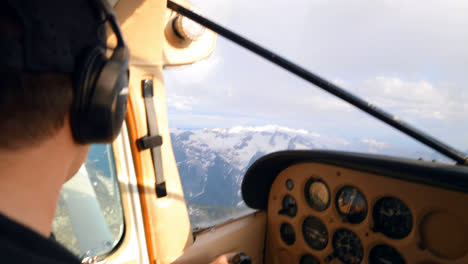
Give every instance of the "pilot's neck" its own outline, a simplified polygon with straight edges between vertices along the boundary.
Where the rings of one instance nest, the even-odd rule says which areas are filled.
[[[0,149],[0,212],[9,218],[26,226],[40,234],[46,237],[50,237],[51,226],[62,185],[70,176],[74,174],[81,164],[82,160],[77,161],[76,147],[71,139],[71,134],[68,128],[59,130],[57,134],[38,145],[32,146],[27,146],[21,149],[11,150]]]

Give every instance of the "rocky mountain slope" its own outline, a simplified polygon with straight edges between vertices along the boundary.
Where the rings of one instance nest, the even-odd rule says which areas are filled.
[[[252,163],[263,155],[280,150],[305,149],[326,149],[375,153],[411,157],[421,157],[426,160],[439,159],[440,155],[431,152],[417,151],[410,152],[383,142],[372,139],[346,139],[319,134],[303,130],[297,130],[280,126],[270,125],[258,127],[235,127],[227,129],[201,129],[195,130],[173,129],[171,133],[172,143],[186,198],[191,204],[209,204],[214,206],[235,207],[242,206],[240,187],[244,173]]]

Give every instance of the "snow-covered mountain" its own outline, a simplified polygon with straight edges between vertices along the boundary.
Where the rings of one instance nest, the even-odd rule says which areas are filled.
[[[264,155],[275,151],[297,149],[329,149],[352,150],[358,146],[372,152],[389,147],[384,143],[366,139],[353,143],[343,139],[324,136],[319,134],[303,130],[297,130],[285,127],[271,125],[259,127],[235,127],[228,129],[211,129],[189,130],[175,129],[171,131],[172,141],[175,155],[185,192],[186,198],[193,202],[200,203],[210,202],[220,206],[237,206],[241,200],[239,189],[245,171],[254,161]]]
[[[173,130],[171,134],[176,159],[187,199],[194,202],[203,204],[207,202],[221,206],[237,206],[241,200],[240,186],[244,173],[250,164],[263,155],[279,150],[290,149],[310,149],[316,147],[311,139],[320,136],[303,130],[295,130],[284,127],[274,126],[265,126],[263,127],[234,127],[229,129]]]
[[[240,187],[245,172],[252,163],[259,158],[269,153],[281,150],[304,149],[326,149],[374,153],[417,158],[421,157],[426,160],[441,159],[438,153],[417,149],[406,150],[400,147],[376,140],[367,138],[359,138],[347,139],[320,134],[304,130],[298,130],[275,125],[256,127],[234,127],[227,129],[199,129],[195,130],[171,129],[171,136],[174,152],[191,216],[206,214],[209,210],[225,213],[226,208],[244,207],[241,196]],[[199,207],[203,205],[214,206],[218,209]]]

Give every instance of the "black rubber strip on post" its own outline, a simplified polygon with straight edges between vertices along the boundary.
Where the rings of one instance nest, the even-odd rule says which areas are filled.
[[[142,93],[144,98],[147,121],[148,131],[148,135],[137,140],[137,145],[140,151],[146,149],[151,149],[152,158],[153,162],[155,177],[155,186],[157,197],[159,198],[167,196],[166,184],[162,164],[162,153],[161,146],[163,142],[162,138],[159,134],[157,122],[156,110],[153,99],[154,94],[153,91],[153,79],[145,79],[141,81],[142,89]]]

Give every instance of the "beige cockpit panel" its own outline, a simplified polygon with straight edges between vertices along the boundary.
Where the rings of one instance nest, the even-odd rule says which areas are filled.
[[[292,166],[282,171],[275,180],[270,191],[268,206],[266,263],[299,263],[302,256],[309,254],[315,257],[322,263],[326,263],[325,258],[332,263],[343,263],[336,258],[328,258],[333,252],[333,237],[336,231],[344,228],[357,235],[363,246],[363,259],[361,263],[369,263],[369,254],[372,248],[377,245],[386,245],[395,249],[404,259],[408,263],[468,263],[468,212],[466,208],[467,194],[368,173],[329,165],[314,163],[305,163]],[[376,223],[373,216],[373,210],[378,201],[384,197],[391,197],[399,200],[408,207],[412,216],[412,227],[410,233],[402,238],[391,238],[379,230],[375,231]],[[345,186],[353,186],[362,193],[367,203],[367,214],[361,223],[348,223],[337,209],[337,193]],[[309,246],[303,235],[303,223],[307,217],[317,217],[324,225],[328,233],[328,241],[323,249],[314,249]],[[319,179],[328,187],[330,194],[330,203],[323,212],[312,208],[306,200],[305,188],[307,183],[311,179]],[[278,214],[283,207],[283,200],[286,195],[290,195],[295,199],[297,206],[297,213],[293,217],[286,214]],[[286,223],[292,225],[295,235],[294,242],[288,241],[289,245],[282,238],[280,233],[281,225]],[[383,214],[394,214],[393,210],[381,210]],[[289,188],[292,180],[293,189],[287,188],[286,182],[289,178]]]
[[[215,34],[209,31],[206,37],[180,48],[173,48],[166,38],[165,32],[170,19],[173,12],[166,8],[167,2],[159,0],[120,0],[114,7],[126,42],[131,54],[130,59],[129,100],[127,116],[127,122],[132,150],[145,229],[148,255],[151,263],[171,263],[183,254],[184,250],[192,245],[193,239],[187,209],[176,163],[173,153],[169,129],[164,81],[163,76],[163,67],[169,65],[179,65],[193,63],[210,55],[214,48],[215,42]],[[161,165],[161,169],[156,171],[150,149],[139,150],[136,145],[136,141],[148,134],[146,107],[142,93],[142,81],[153,81],[153,99],[158,133],[163,139],[163,144],[158,149],[162,158],[157,158],[156,163]],[[167,196],[157,197],[155,188],[157,177],[165,179]],[[115,42],[115,37],[110,35],[108,43],[112,47]],[[191,6],[185,0],[186,6]]]
[[[192,246],[186,249],[183,255],[173,263],[176,264],[206,264],[222,254],[242,252],[250,256],[253,264],[259,264],[264,263],[263,260],[266,220],[266,216],[265,212],[261,211],[228,222],[206,230],[198,234]]]

